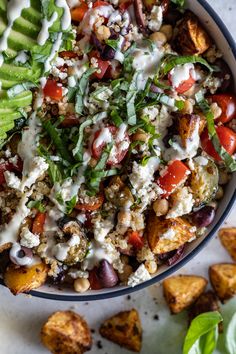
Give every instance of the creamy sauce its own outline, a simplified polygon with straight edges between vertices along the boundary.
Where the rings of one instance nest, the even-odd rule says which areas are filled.
[[[7,224],[2,232],[0,232],[0,245],[3,245],[9,242],[14,244],[17,240],[19,232],[20,227],[25,218],[29,215],[30,211],[31,210],[27,208],[26,204],[28,201],[29,197],[32,193],[32,191],[29,191],[29,192],[22,196],[15,214],[14,215],[9,223]]]
[[[71,23],[71,18],[70,9],[68,5],[66,0],[56,0],[56,5],[61,8],[63,8],[64,11],[62,19],[62,30],[64,31],[68,29],[70,27]]]
[[[55,42],[52,47],[52,49],[50,55],[45,62],[45,67],[44,65],[45,71],[46,72],[48,72],[51,68],[52,66],[51,61],[52,61],[59,50],[62,43],[62,33],[59,33]]]
[[[11,248],[10,253],[11,258],[13,258],[19,266],[24,266],[31,265],[32,263],[32,257],[28,257],[26,254],[24,257],[19,257],[19,252],[21,251],[21,247],[19,243],[14,243]]]
[[[22,11],[25,9],[30,7],[30,0],[20,0],[22,1],[16,0],[10,0],[7,5],[7,14],[8,24],[1,37],[0,42],[0,52],[5,51],[8,47],[8,38],[10,34],[13,25],[16,19],[20,17]]]
[[[49,20],[45,18],[42,21],[42,26],[41,30],[38,35],[37,41],[39,45],[44,45],[48,39],[49,37],[49,29],[54,23],[57,19],[58,17],[58,13],[56,12],[54,12]]]
[[[107,127],[103,127],[99,135],[94,142],[94,147],[97,148],[102,145],[109,143],[112,141],[112,135],[110,131]]]
[[[188,80],[190,76],[191,71],[194,70],[194,65],[191,63],[187,63],[183,65],[178,65],[173,68],[170,72],[171,76],[171,82],[173,87],[175,88],[179,86],[182,82]]]
[[[0,54],[0,67],[3,65],[4,61],[4,59],[3,54]]]
[[[93,28],[100,16],[103,17],[108,18],[112,15],[113,11],[113,7],[109,5],[105,6],[100,6],[94,9],[95,8],[88,10],[79,26],[79,31],[80,31],[88,35],[90,35],[93,30]]]
[[[117,141],[121,141],[125,139],[126,136],[127,126],[125,123],[122,123],[119,128],[117,133],[116,136]]]
[[[28,61],[29,57],[27,53],[23,50],[19,52],[15,59],[15,62],[24,64]]]
[[[112,264],[113,262],[113,258],[111,252],[108,251],[110,250],[105,249],[102,244],[96,241],[91,241],[91,245],[89,251],[89,252],[86,258],[83,262],[82,268],[86,270],[86,269],[90,270],[94,268],[95,266],[99,264],[100,261],[105,259],[106,260],[110,263]]]

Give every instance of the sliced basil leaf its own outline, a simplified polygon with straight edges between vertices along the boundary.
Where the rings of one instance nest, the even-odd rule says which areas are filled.
[[[113,122],[118,128],[123,122],[123,121],[119,114],[118,114],[117,110],[113,109],[111,112],[111,114],[110,114]]]
[[[29,209],[33,209],[33,208],[38,210],[38,211],[42,213],[45,212],[45,207],[41,201],[37,200],[31,200],[33,201],[28,202],[27,206]]]
[[[38,86],[34,83],[30,82],[24,82],[26,83],[18,84],[7,90],[7,96],[10,98],[12,98],[19,94],[23,92],[31,89],[36,87]]]
[[[127,123],[130,125],[135,125],[136,123],[136,117],[135,100],[138,92],[137,85],[137,80],[140,73],[141,72],[136,72],[133,77],[130,84],[129,89],[126,96],[126,100],[127,118],[128,116]]]
[[[232,317],[228,325],[226,332],[225,340],[225,344],[228,354],[235,354],[236,352],[236,312]]]
[[[185,339],[183,350],[183,354],[187,354],[191,353],[191,348],[195,345],[199,346],[199,343],[196,342],[199,341],[201,337],[212,331],[217,327],[217,331],[218,329],[218,324],[223,320],[221,315],[218,311],[214,311],[212,312],[207,312],[199,315],[193,319],[191,323]],[[208,338],[205,338],[205,342],[208,347],[208,348],[212,348],[216,343],[215,342],[216,337],[210,333]],[[204,351],[206,352],[199,352],[202,353],[209,353],[209,351]]]
[[[70,199],[72,200],[66,201],[65,205],[66,203],[66,214],[71,214],[71,213],[73,210],[77,202],[77,197],[75,194],[75,196]]]
[[[105,40],[105,43],[109,46],[115,50],[119,49],[118,48],[119,42],[120,42],[120,38],[116,39],[109,39]]]
[[[47,150],[41,145],[40,144],[37,150],[37,151],[39,155],[40,156],[44,157],[49,166],[48,171],[49,176],[53,184],[57,183],[55,182],[61,183],[63,180],[64,179],[63,172],[58,164],[55,163],[51,160]]]
[[[78,84],[76,93],[75,98],[75,109],[76,113],[83,115],[84,102],[84,98],[86,90],[89,81],[89,77],[97,70],[94,68],[89,68],[82,76]]]
[[[198,105],[204,114],[206,118],[209,137],[210,138],[215,149],[224,162],[227,168],[232,172],[236,171],[236,162],[234,158],[230,155],[228,153],[221,144],[215,128],[214,120],[214,116],[207,101],[205,99],[202,92],[200,90],[195,96],[196,101]]]

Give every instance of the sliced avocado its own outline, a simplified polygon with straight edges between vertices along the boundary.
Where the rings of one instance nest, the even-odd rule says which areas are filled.
[[[3,94],[2,98],[0,98],[0,108],[14,108],[12,109],[22,108],[28,106],[32,103],[32,92],[30,91],[25,91],[12,98],[8,98],[6,95],[6,93]]]
[[[0,80],[2,79],[21,82],[30,81],[37,81],[41,74],[41,70],[40,66],[32,68],[24,67],[11,64],[6,64],[5,62],[0,68]]]

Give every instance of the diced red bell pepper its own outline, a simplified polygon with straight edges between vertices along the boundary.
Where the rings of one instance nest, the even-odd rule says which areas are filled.
[[[73,21],[80,22],[82,21],[85,15],[88,10],[88,6],[87,3],[83,2],[79,5],[79,6],[72,9],[71,12],[71,17]]]
[[[46,213],[42,213],[40,211],[36,216],[33,222],[32,229],[32,233],[39,235],[41,235],[42,234],[44,230],[44,226],[46,218]]]
[[[47,96],[53,99],[54,100],[59,101],[62,97],[62,87],[58,85],[58,84],[55,80],[51,79],[48,79],[46,85],[45,85],[43,90],[44,94],[44,96]]]

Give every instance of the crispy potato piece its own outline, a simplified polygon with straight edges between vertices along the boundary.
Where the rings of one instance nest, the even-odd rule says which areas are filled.
[[[176,218],[163,219],[159,217],[157,217],[155,213],[151,212],[148,219],[147,224],[146,233],[147,231],[147,238],[150,248],[154,254],[160,254],[168,252],[177,249],[182,245],[188,241],[195,236],[195,232],[192,229],[190,224],[186,221],[180,217]],[[173,235],[168,235],[171,231]]]
[[[200,118],[198,115],[190,114],[185,114],[180,117],[178,124],[178,128],[181,139],[182,144],[185,149],[187,147],[187,143],[193,139],[193,137],[195,130],[198,125],[200,125]]]
[[[200,296],[197,300],[189,310],[189,313],[190,321],[197,316],[202,313],[212,311],[218,311],[220,310],[219,303],[217,297],[213,291],[210,290],[206,292],[200,295]]]
[[[236,228],[222,228],[219,232],[219,237],[222,244],[226,249],[234,261],[236,261]]]
[[[1,253],[6,250],[10,248],[11,248],[12,244],[13,243],[8,242],[10,243],[6,243],[0,246],[0,253]]]
[[[188,307],[194,303],[204,291],[207,284],[207,280],[204,277],[192,275],[177,275],[164,280],[163,285],[164,296],[170,309],[171,313],[176,314],[180,312]]]
[[[175,37],[176,49],[183,55],[191,55],[198,54],[198,55],[203,53],[210,47],[211,41],[208,35],[200,23],[198,19],[192,12],[188,11],[184,16],[184,17],[177,27],[178,31],[176,38]]]
[[[233,297],[236,293],[236,264],[224,263],[220,263],[222,264],[218,264],[212,265],[209,269],[209,275],[211,283],[217,295],[223,304],[226,300],[227,300]]]
[[[30,267],[21,267],[11,264],[6,270],[3,277],[5,285],[7,286],[14,295],[25,292],[29,292],[30,290],[35,289],[41,286],[46,281],[47,277],[48,270],[48,266],[43,263],[39,263]]]
[[[100,330],[100,334],[107,339],[118,344],[123,347],[136,352],[140,352],[142,343],[142,329],[140,320],[138,312],[134,308],[133,310],[121,312],[108,319],[101,325]]]
[[[92,339],[91,335],[90,330],[86,321],[79,315],[72,311],[59,311],[52,314],[44,325],[41,330],[41,339],[43,343],[52,353],[65,354],[82,354],[86,351],[90,349],[92,345]]]

